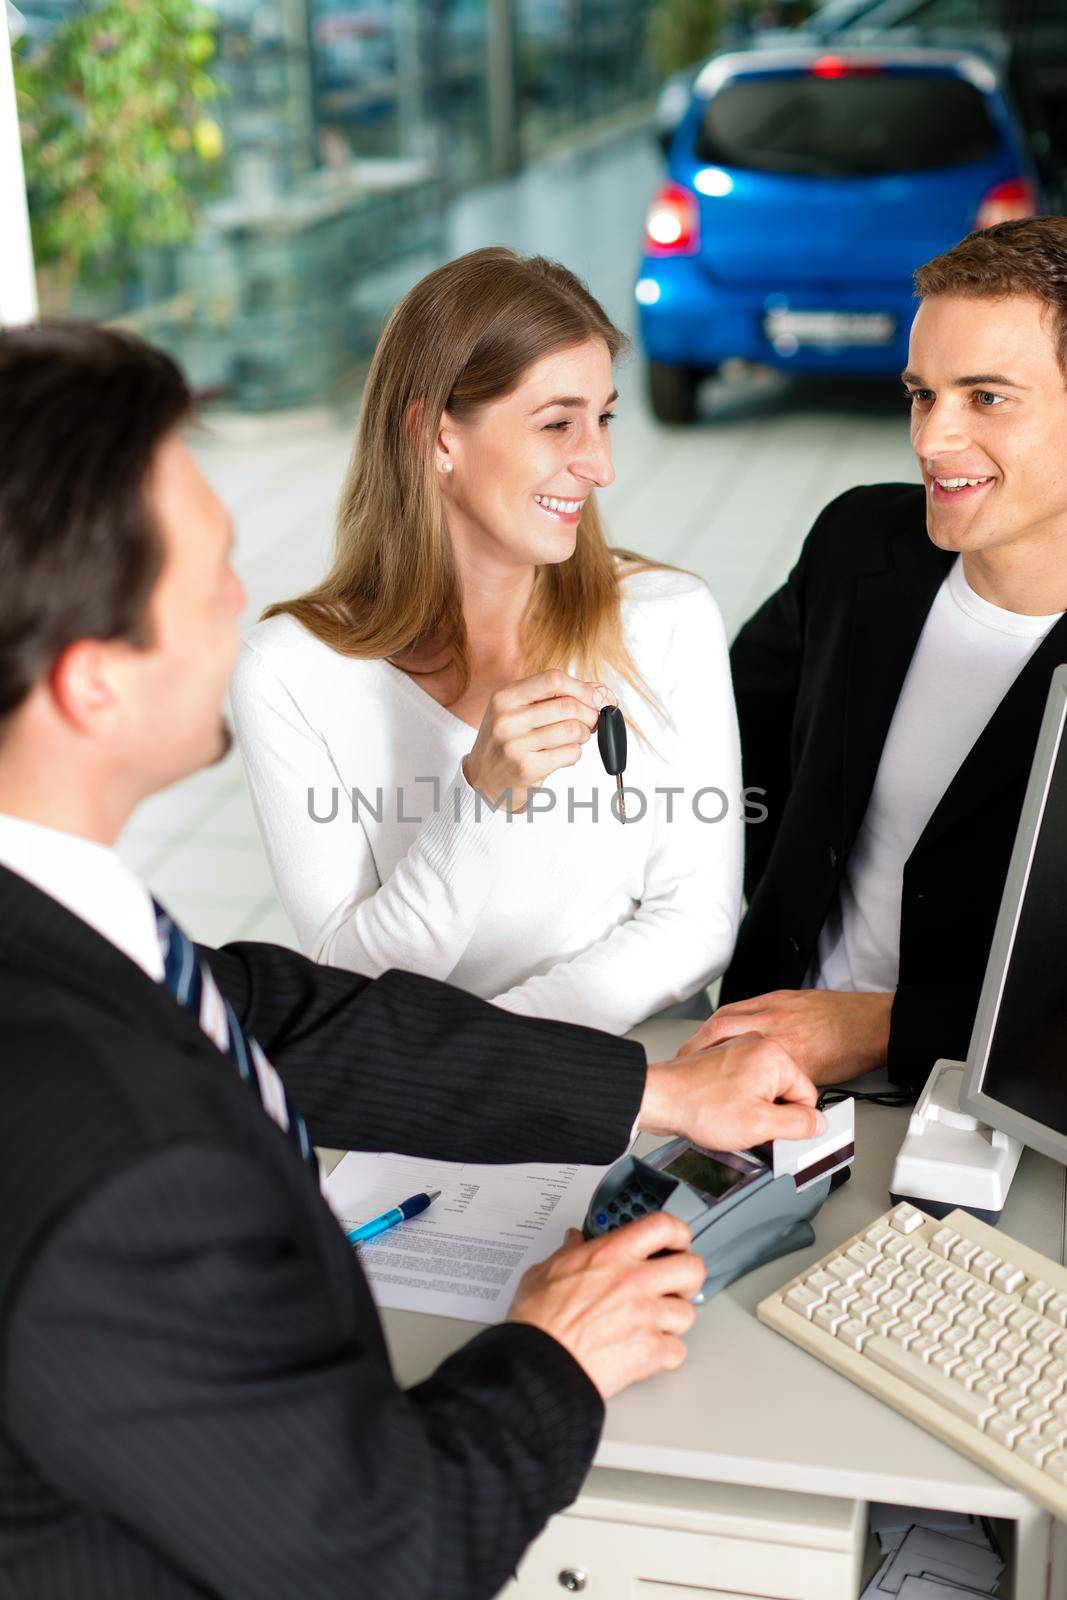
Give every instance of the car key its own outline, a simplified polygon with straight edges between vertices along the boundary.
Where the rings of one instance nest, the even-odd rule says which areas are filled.
[[[620,823],[625,823],[625,794],[623,779],[627,756],[627,738],[625,721],[619,706],[609,705],[600,710],[597,726],[597,736],[600,753],[606,772],[616,777],[618,800],[618,811]]]

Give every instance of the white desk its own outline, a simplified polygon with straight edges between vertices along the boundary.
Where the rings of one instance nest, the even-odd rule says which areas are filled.
[[[596,1463],[599,1468],[861,1501],[883,1501],[976,1513],[1012,1521],[1018,1525],[1013,1600],[1053,1600],[1048,1578],[1050,1519],[1024,1496],[980,1469],[758,1322],[754,1308],[763,1297],[888,1207],[891,1165],[906,1127],[906,1110],[857,1105],[857,1152],[852,1180],[830,1197],[815,1220],[816,1245],[769,1264],[731,1286],[702,1309],[688,1341],[690,1355],[683,1369],[633,1388],[610,1402]],[[1002,1217],[1004,1230],[1059,1261],[1064,1261],[1065,1168],[1026,1150]],[[388,1311],[383,1318],[398,1377],[405,1385],[417,1382],[472,1334],[471,1323]],[[638,1031],[652,1059],[668,1056],[692,1030],[693,1024],[659,1022]],[[653,1586],[648,1594],[683,1593]]]

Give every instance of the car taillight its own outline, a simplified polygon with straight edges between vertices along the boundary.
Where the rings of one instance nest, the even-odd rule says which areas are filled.
[[[696,199],[689,190],[675,183],[666,183],[659,191],[652,202],[646,215],[644,250],[647,255],[660,256],[695,253],[699,246],[699,214]]]
[[[866,77],[879,75],[882,69],[877,63],[852,60],[837,56],[827,55],[816,59],[809,68],[811,75],[826,79],[834,79],[859,76]]]
[[[1033,186],[1026,178],[1014,178],[1000,183],[991,188],[982,199],[976,218],[976,229],[981,230],[1002,222],[1030,217],[1036,213],[1037,201]]]

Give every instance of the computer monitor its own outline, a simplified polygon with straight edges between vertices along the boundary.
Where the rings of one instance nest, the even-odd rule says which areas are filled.
[[[1018,827],[972,1035],[959,1102],[968,1113],[1067,1165],[1067,665],[1054,672]]]

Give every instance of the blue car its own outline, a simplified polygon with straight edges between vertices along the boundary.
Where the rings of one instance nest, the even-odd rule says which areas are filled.
[[[654,413],[664,423],[694,420],[699,382],[732,357],[811,374],[898,375],[905,363],[913,310],[912,271],[974,229],[1035,213],[1041,195],[1024,131],[994,61],[975,51],[885,44],[827,50],[826,45],[756,48],[714,57],[700,73],[669,150],[669,177],[650,205],[636,295]]]

